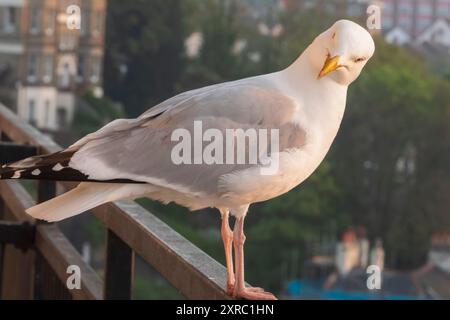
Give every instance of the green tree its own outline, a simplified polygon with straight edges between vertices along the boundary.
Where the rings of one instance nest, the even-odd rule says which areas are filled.
[[[186,12],[189,8],[189,0],[154,0],[150,1],[138,0],[131,1],[115,0],[109,0],[108,5],[106,40],[104,85],[106,95],[115,101],[121,102],[125,107],[126,113],[130,116],[136,116],[157,103],[175,94],[175,84],[183,70],[183,62],[182,58],[186,33]]]
[[[125,115],[120,105],[112,101],[107,97],[99,98],[89,91],[78,103],[74,117],[74,123],[73,127],[74,135],[78,138],[82,137],[99,129],[108,123],[116,119],[123,118]]]
[[[345,204],[342,210],[351,214],[354,223],[366,226],[372,237],[382,236],[387,252],[388,266],[409,269],[417,267],[425,262],[430,236],[435,229],[435,222],[444,213],[431,210],[427,207],[437,195],[436,178],[440,175],[439,182],[448,180],[448,171],[443,163],[435,158],[437,154],[447,160],[449,149],[444,147],[440,141],[432,139],[446,130],[441,120],[450,103],[448,86],[441,79],[434,76],[425,68],[425,64],[402,49],[391,46],[378,38],[377,45],[377,54],[364,71],[359,80],[350,89],[347,114],[333,151],[332,161],[336,168],[334,172],[338,185],[343,189]]]
[[[185,64],[186,68],[177,87],[179,91],[202,87],[211,84],[234,80],[250,76],[256,74],[259,70],[253,64],[249,63],[248,54],[248,50],[244,49],[241,53],[236,53],[233,49],[237,41],[242,40],[248,42],[249,38],[255,35],[255,30],[250,28],[244,24],[240,16],[241,7],[239,1],[233,0],[209,0],[201,2],[197,7],[197,12],[195,16],[195,22],[192,23],[192,29],[201,33],[203,41],[198,57],[185,57]]]

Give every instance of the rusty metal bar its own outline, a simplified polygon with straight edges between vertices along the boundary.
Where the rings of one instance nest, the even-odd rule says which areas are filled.
[[[34,238],[35,230],[34,226],[27,222],[18,222],[6,221],[0,220],[0,244],[13,244],[15,247],[24,251],[28,250],[32,246],[34,242]]]
[[[132,297],[132,288],[134,268],[134,257],[133,250],[121,239],[112,231],[108,229],[107,236],[106,263],[104,298],[107,300],[130,300]]]
[[[98,218],[109,228],[128,244],[131,248],[152,266],[165,278],[186,297],[190,299],[229,299],[224,290],[226,283],[226,269],[219,263],[145,209],[133,201],[118,201],[113,203],[99,207],[93,210]]]
[[[0,163],[3,164],[23,159],[37,154],[37,148],[34,146],[14,143],[12,142],[0,142]]]
[[[45,250],[37,253],[35,263],[35,272],[34,295],[35,299],[61,299],[66,300],[70,298],[70,294],[65,286],[64,276],[59,282],[56,272],[52,268],[49,262],[46,261]],[[52,181],[38,181],[38,187],[37,202],[40,203],[48,200],[52,198],[56,195],[56,183]],[[46,225],[46,222],[36,221],[36,225]]]
[[[1,298],[5,300],[18,300],[16,299],[27,300],[33,298],[33,286],[34,262],[35,252],[31,250],[24,252],[11,244],[4,244],[2,275]],[[4,212],[4,220],[15,220],[15,215],[11,209],[6,205]]]
[[[79,266],[81,274],[81,290],[75,289],[69,291],[73,299],[82,300],[86,299],[93,300],[101,300],[103,296],[103,283],[99,277],[92,268],[83,261],[80,255],[56,225],[44,224],[36,226],[36,238],[35,243],[36,247],[61,282],[65,285],[69,275],[67,272],[67,268],[72,265]]]
[[[53,271],[51,267],[41,253],[37,251],[35,261],[34,299],[39,300],[71,300],[72,297],[69,291],[63,284]]]
[[[80,255],[56,225],[46,224],[40,224],[36,226],[35,243],[36,248],[51,268],[62,284],[66,283],[68,275],[67,272],[67,267],[71,265],[75,265],[79,266],[82,275],[81,280],[81,290],[69,290],[73,299],[93,299],[100,300],[103,296],[103,283],[93,269],[83,261]],[[10,214],[4,218],[16,221],[28,221],[32,224],[35,220],[25,214],[25,209],[33,205],[34,201],[18,181],[6,180],[0,182],[0,194],[3,199],[8,199],[7,206]],[[8,291],[16,284],[21,282],[5,276],[6,272],[11,273],[13,266],[8,264],[8,270],[4,271],[4,278],[3,285],[8,287]],[[20,299],[25,297],[15,293],[8,293],[8,298]],[[54,290],[46,293],[57,292],[59,298],[63,298],[58,292],[55,285]],[[47,296],[42,291],[38,291],[38,296]],[[39,260],[35,267],[40,267]],[[24,260],[30,262],[34,261],[34,257],[32,260]],[[23,277],[22,271],[18,276]],[[22,258],[13,256],[14,259]],[[35,274],[31,270],[30,275]],[[25,268],[21,265],[19,269]],[[2,292],[6,289],[4,286]],[[17,292],[18,288],[13,291]],[[41,259],[38,255],[37,259]]]
[[[3,272],[4,252],[4,244],[2,243],[0,243],[0,301],[2,298],[2,294],[3,280],[2,282],[3,276]],[[4,203],[2,198],[0,196],[0,219],[4,219],[4,212],[5,208]],[[0,133],[0,140],[1,138],[1,131]]]

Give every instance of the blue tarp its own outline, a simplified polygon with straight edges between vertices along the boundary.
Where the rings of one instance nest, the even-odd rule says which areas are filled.
[[[336,289],[323,289],[323,281],[297,280],[293,280],[287,286],[287,292],[290,297],[297,299],[312,299],[335,300],[417,300],[422,299],[416,296],[406,295],[394,295],[381,292],[381,293],[360,292],[348,291]]]

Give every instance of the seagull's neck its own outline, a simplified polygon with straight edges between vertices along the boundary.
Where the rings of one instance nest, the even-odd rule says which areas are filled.
[[[317,61],[316,53],[312,44],[310,45],[292,65],[277,74],[277,81],[281,82],[284,91],[291,96],[300,100],[311,102],[316,102],[312,105],[319,107],[320,106],[332,110],[323,110],[329,112],[334,112],[343,113],[345,106],[348,86],[340,84],[329,77],[317,78],[321,68],[315,65],[314,61]],[[310,107],[306,105],[304,107]]]
[[[318,75],[320,70],[315,64],[317,54],[311,44],[294,63],[284,70],[281,73],[287,82],[295,89],[301,91],[303,95],[306,89],[316,89],[311,92],[310,90],[306,91],[314,94],[318,93],[322,95],[327,92],[337,93],[346,95],[348,87],[338,83],[330,77],[325,77],[321,79],[318,79]]]
[[[300,107],[295,122],[303,123],[303,125],[315,125],[322,128],[322,131],[332,140],[337,132],[344,114],[348,87],[340,84],[329,77],[318,79],[319,67],[314,65],[314,61],[317,61],[314,56],[315,53],[311,45],[303,53],[292,65],[277,74],[277,82],[282,84],[280,89],[295,99]]]

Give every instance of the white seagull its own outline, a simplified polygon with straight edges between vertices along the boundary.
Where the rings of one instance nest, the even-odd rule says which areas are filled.
[[[324,159],[338,131],[344,112],[348,87],[358,76],[375,51],[374,40],[365,29],[351,21],[341,20],[316,38],[291,66],[278,72],[210,86],[180,94],[157,105],[135,119],[119,119],[88,135],[66,149],[53,154],[33,157],[2,166],[1,179],[10,178],[81,181],[76,188],[62,195],[28,209],[27,213],[36,218],[49,221],[59,221],[111,201],[146,197],[167,203],[174,202],[194,210],[210,207],[218,208],[222,217],[221,232],[225,250],[227,271],[227,292],[235,298],[254,299],[275,299],[274,295],[259,288],[246,287],[244,279],[244,221],[250,204],[268,200],[288,192],[309,177]],[[214,129],[224,134],[227,129],[277,129],[279,133],[278,170],[273,174],[261,174],[262,163],[250,164],[175,164],[171,156],[175,143],[171,137],[175,130],[183,128],[192,133],[195,121],[200,121],[205,129]],[[229,214],[236,218],[233,232],[229,225]],[[233,247],[235,263],[233,268]]]

